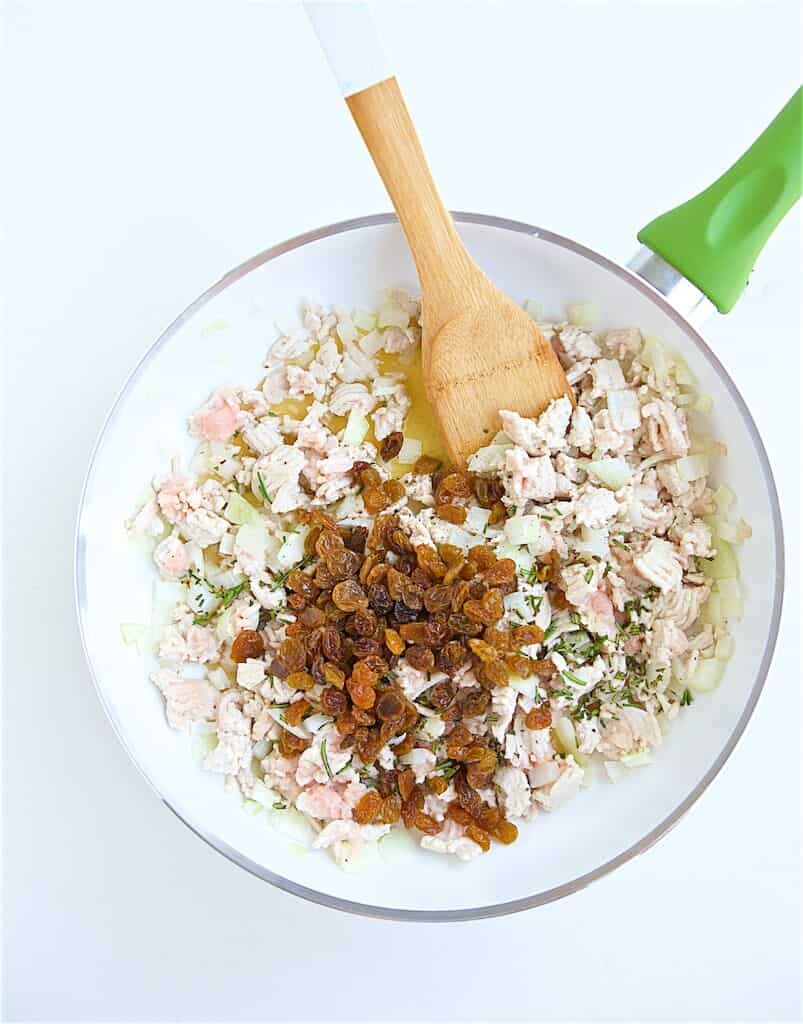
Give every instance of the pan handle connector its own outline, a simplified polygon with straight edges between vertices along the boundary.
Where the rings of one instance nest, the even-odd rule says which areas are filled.
[[[700,290],[722,314],[729,312],[743,291],[758,255],[778,224],[800,197],[803,178],[801,155],[803,148],[803,89],[799,89],[748,150],[712,185],[689,201],[654,219],[639,232],[638,239]]]

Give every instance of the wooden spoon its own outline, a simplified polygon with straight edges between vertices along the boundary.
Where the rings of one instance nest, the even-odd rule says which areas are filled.
[[[526,312],[495,287],[469,256],[450,215],[442,203],[396,79],[383,73],[386,69],[365,4],[305,4],[313,24],[343,90],[349,108],[389,194],[411,250],[420,280],[423,308],[422,363],[427,394],[452,459],[461,466],[472,453],[490,441],[500,428],[499,409],[511,409],[525,416],[539,415],[552,400],[564,395],[575,401],[556,354]],[[372,55],[366,68],[365,53]]]

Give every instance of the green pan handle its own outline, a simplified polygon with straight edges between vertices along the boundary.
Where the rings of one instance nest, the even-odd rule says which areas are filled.
[[[741,295],[758,255],[780,221],[801,196],[801,152],[803,148],[803,89],[800,89],[742,157],[708,188],[687,202],[653,220],[639,232],[638,239],[681,273],[706,295],[721,313],[727,313]]]

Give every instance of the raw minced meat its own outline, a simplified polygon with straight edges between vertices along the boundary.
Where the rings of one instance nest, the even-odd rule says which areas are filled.
[[[636,328],[596,332],[567,323],[543,324],[572,383],[577,405],[562,397],[534,419],[501,409],[501,432],[461,470],[443,466],[427,454],[427,438],[406,438],[405,426],[411,403],[404,375],[421,342],[420,303],[396,289],[376,314],[307,307],[302,331],[282,337],[271,349],[258,387],[221,386],[190,418],[190,433],[202,441],[188,471],[175,463],[128,525],[133,534],[151,539],[161,585],[181,590],[169,622],[161,629],[152,679],[163,695],[170,727],[211,735],[202,767],[229,778],[248,801],[294,808],[309,819],[318,835],[313,844],[343,863],[394,828],[409,827],[426,850],[472,861],[495,841],[513,842],[519,824],[576,796],[594,760],[635,764],[660,743],[667,723],[692,701],[697,667],[727,648],[727,600],[734,606],[735,579],[719,590],[721,548],[707,461],[713,445],[694,446],[694,391]],[[397,461],[407,442],[423,454],[414,466]]]

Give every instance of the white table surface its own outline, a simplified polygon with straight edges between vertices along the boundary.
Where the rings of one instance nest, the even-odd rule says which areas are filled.
[[[223,272],[261,249],[314,226],[389,207],[299,7],[239,0],[6,0],[10,171],[5,463],[4,894],[4,1014],[10,1020],[404,1019],[661,1020],[794,1019],[799,1014],[799,387],[799,214],[787,219],[762,255],[754,281],[732,315],[710,324],[706,334],[750,404],[773,461],[786,519],[791,575],[781,640],[763,698],[744,740],[701,803],[657,848],[567,901],[517,916],[473,924],[421,926],[363,920],[302,903],[249,876],[200,842],[158,802],[120,748],[96,698],[80,649],[72,603],[72,532],[86,460],[105,411],[131,366],[177,312]],[[712,180],[774,115],[798,84],[798,3],[439,3],[382,4],[379,18],[442,191],[453,208],[497,213],[552,228],[622,261],[629,256],[638,226]]]

